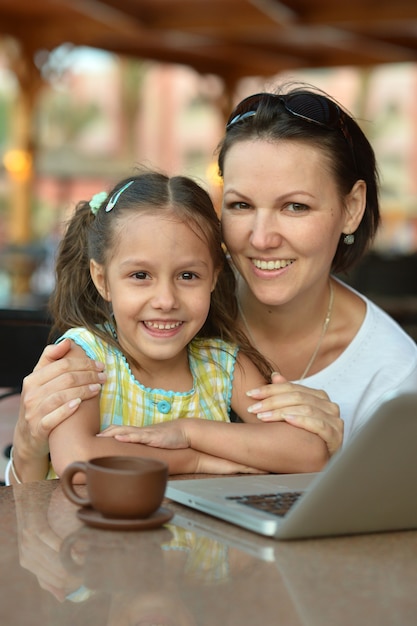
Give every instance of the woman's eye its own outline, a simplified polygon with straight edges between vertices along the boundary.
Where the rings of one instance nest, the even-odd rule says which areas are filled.
[[[244,202],[240,201],[235,201],[237,202],[231,202],[227,204],[227,208],[231,210],[242,210],[249,209],[250,207],[250,205]]]
[[[308,210],[308,206],[304,204],[300,203],[293,202],[286,205],[286,209],[292,212],[297,213],[303,212]]]

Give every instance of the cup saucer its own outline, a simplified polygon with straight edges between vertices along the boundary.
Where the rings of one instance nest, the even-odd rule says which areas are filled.
[[[156,528],[167,522],[172,518],[174,514],[171,510],[162,507],[150,516],[146,518],[113,518],[105,517],[99,512],[90,507],[83,507],[76,512],[79,519],[89,526],[102,529],[115,530],[144,530]]]

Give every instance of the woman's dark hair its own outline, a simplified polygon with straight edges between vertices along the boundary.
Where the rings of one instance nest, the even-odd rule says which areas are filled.
[[[158,172],[147,171],[120,181],[105,197],[93,212],[89,201],[83,201],[78,204],[59,247],[56,265],[56,287],[50,299],[50,309],[54,324],[51,335],[61,334],[70,328],[84,327],[113,345],[120,347],[111,330],[114,325],[110,303],[103,299],[96,288],[90,274],[90,258],[105,267],[118,243],[121,221],[130,215],[146,211],[156,215],[162,213],[173,214],[187,224],[208,247],[212,256],[214,269],[220,271],[216,286],[212,293],[209,313],[206,321],[197,336],[204,338],[217,337],[239,345],[241,350],[248,355],[265,377],[269,378],[272,369],[267,362],[248,341],[244,333],[239,330],[236,325],[237,311],[235,276],[226,259],[222,243],[220,222],[210,198],[206,191],[190,178],[179,176],[170,177]]]
[[[378,174],[374,152],[369,142],[358,124],[342,106],[323,92],[308,85],[285,86],[273,93],[256,94],[245,99],[236,106],[229,119],[224,137],[217,149],[219,174],[223,177],[225,159],[230,148],[238,142],[256,139],[265,139],[269,141],[290,140],[305,142],[323,151],[332,170],[341,196],[345,197],[358,179],[366,182],[366,208],[362,219],[355,233],[354,245],[345,245],[342,234],[332,264],[332,272],[345,272],[361,259],[375,236],[380,220],[378,193]]]

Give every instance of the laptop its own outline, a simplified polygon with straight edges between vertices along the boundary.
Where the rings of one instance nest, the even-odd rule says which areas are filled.
[[[376,410],[346,446],[334,455],[322,472],[313,474],[286,474],[246,475],[212,478],[203,478],[169,481],[165,496],[173,501],[260,534],[282,540],[357,534],[398,530],[417,529],[417,393],[392,394]]]

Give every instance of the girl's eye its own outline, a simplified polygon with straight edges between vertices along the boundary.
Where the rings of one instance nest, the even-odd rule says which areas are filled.
[[[133,277],[139,280],[144,280],[148,278],[149,276],[147,272],[141,271],[142,272],[137,272],[133,274]]]
[[[182,272],[180,275],[180,279],[188,281],[193,279],[197,277],[197,276],[195,273],[191,272]]]

